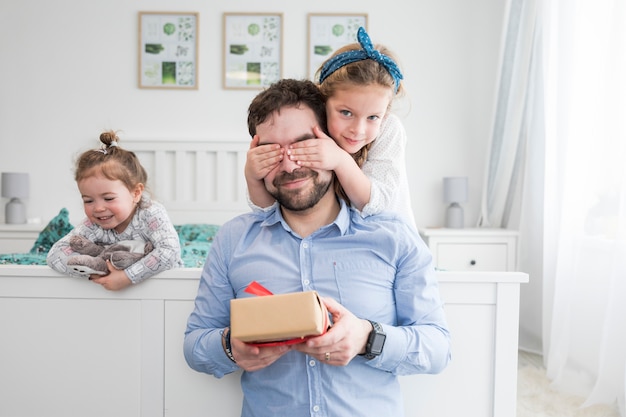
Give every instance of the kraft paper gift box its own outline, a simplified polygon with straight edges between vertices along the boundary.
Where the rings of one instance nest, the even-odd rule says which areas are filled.
[[[270,344],[296,343],[305,341],[307,337],[321,335],[327,330],[329,320],[326,308],[316,291],[308,291],[304,292],[270,295],[264,295],[247,298],[232,299],[230,303],[231,311],[231,337],[250,343]]]

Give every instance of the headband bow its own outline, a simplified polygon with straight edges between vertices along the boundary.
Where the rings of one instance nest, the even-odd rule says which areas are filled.
[[[403,77],[397,64],[390,58],[374,48],[370,38],[363,27],[359,27],[357,34],[357,40],[363,49],[347,51],[330,58],[323,66],[320,72],[320,84],[333,73],[345,65],[367,59],[371,59],[383,66],[388,71],[395,81],[395,92],[397,92],[400,81]]]

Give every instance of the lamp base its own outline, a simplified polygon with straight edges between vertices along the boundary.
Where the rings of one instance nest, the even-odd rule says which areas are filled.
[[[446,227],[449,228],[458,228],[456,229],[464,228],[464,211],[462,207],[457,203],[451,203],[446,212]]]
[[[5,222],[8,224],[23,224],[27,223],[26,214],[26,206],[17,198],[13,198],[6,204],[5,211]]]

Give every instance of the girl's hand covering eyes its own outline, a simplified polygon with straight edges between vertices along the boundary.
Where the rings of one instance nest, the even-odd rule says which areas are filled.
[[[323,132],[317,125],[314,129],[316,138],[297,142],[289,146],[287,150],[287,156],[298,165],[314,169],[333,170],[339,167],[343,163],[352,159],[350,155],[337,145],[335,141]]]
[[[261,180],[279,164],[283,160],[284,149],[277,144],[272,144],[258,145],[259,138],[256,134],[252,140],[247,155],[245,167],[245,173],[246,177],[256,180]]]

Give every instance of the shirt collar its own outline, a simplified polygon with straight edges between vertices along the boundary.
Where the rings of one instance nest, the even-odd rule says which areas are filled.
[[[339,229],[341,236],[345,234],[350,226],[351,210],[347,205],[343,199],[339,198],[340,207],[340,211],[337,217],[332,223],[321,228],[321,229],[325,229],[329,227],[335,227]],[[285,230],[291,233],[292,230],[284,219],[278,203],[276,201],[268,211],[266,219],[262,222],[261,226],[268,227],[280,223]]]

